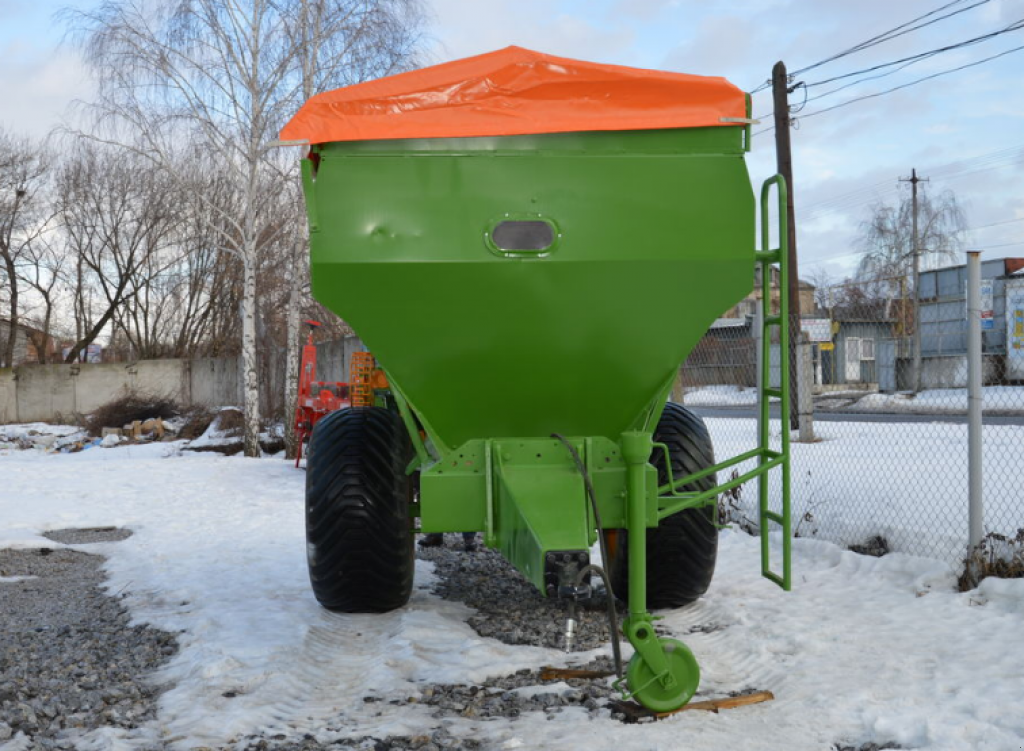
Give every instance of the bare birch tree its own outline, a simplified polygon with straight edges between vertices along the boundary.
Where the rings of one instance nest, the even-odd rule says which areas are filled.
[[[419,4],[411,0],[396,2],[340,3],[329,0],[288,0],[289,30],[297,62],[299,103],[307,101],[317,92],[395,73],[415,65],[423,16]],[[291,248],[288,309],[286,332],[287,349],[285,391],[285,421],[287,456],[294,459],[297,449],[293,416],[297,405],[301,339],[302,301],[308,297],[308,235],[301,195],[296,195],[296,231]]]
[[[199,190],[190,197],[214,215],[220,250],[236,257],[242,265],[242,365],[245,455],[258,457],[259,408],[256,333],[257,270],[262,241],[267,240],[269,205],[278,199],[280,184],[273,177],[288,172],[281,162],[287,156],[272,148],[278,130],[296,109],[302,84],[300,40],[333,34],[348,41],[319,44],[320,49],[346,49],[347,55],[326,67],[333,75],[320,78],[339,80],[338,70],[355,80],[406,59],[408,45],[395,45],[389,34],[410,17],[405,12],[415,0],[342,0],[322,5],[337,21],[296,34],[295,6],[284,0],[166,0],[144,5],[137,0],[107,0],[97,11],[68,13],[81,32],[87,59],[99,72],[99,100],[93,107],[99,129],[89,135],[135,150],[186,187],[189,178],[179,170],[177,155],[186,150],[205,154],[208,167],[224,174],[234,188],[237,212],[223,213]]]

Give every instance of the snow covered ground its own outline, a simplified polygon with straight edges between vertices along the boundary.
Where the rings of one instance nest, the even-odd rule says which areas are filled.
[[[0,425],[0,451],[13,449],[26,448],[36,445],[46,450],[57,451],[80,442],[90,441],[87,431],[80,427],[59,425],[52,425],[37,422],[29,423]]]
[[[687,406],[701,406],[705,407],[718,406],[753,406],[757,404],[757,393],[756,388],[731,385],[710,385],[686,390],[684,401]]]
[[[848,407],[847,411],[895,414],[966,414],[968,406],[967,388],[951,388],[947,389],[928,389],[916,394],[869,394],[858,399]],[[684,400],[687,406],[710,407],[750,407],[757,404],[756,388],[731,385],[709,385],[687,389]],[[985,386],[983,390],[983,411],[990,413],[1024,413],[1024,386]],[[855,397],[864,392],[828,392],[820,395],[824,398],[850,396]]]
[[[320,739],[426,733],[439,724],[420,704],[363,703],[363,696],[414,697],[421,683],[472,682],[525,667],[586,661],[593,653],[569,656],[547,649],[508,645],[476,635],[466,623],[470,609],[431,595],[431,567],[419,562],[416,589],[409,607],[381,616],[327,614],[310,595],[305,568],[302,507],[304,474],[283,460],[182,453],[172,444],[149,444],[53,455],[37,451],[0,451],[0,546],[58,546],[38,533],[64,527],[126,526],[136,533],[123,542],[81,546],[106,555],[110,591],[125,593],[134,618],[180,634],[180,651],[156,678],[173,686],[161,699],[158,721],[138,731],[97,731],[79,741],[81,749],[132,749],[163,741],[180,748],[216,747],[258,732]],[[483,739],[486,748],[562,749],[648,749],[824,751],[834,743],[895,742],[912,749],[1018,751],[1024,742],[1024,580],[988,580],[976,591],[958,594],[948,565],[897,553],[874,560],[817,540],[794,541],[794,591],[786,594],[759,576],[758,541],[738,532],[724,532],[716,577],[707,596],[694,606],[666,613],[659,625],[691,646],[703,667],[702,695],[711,697],[746,688],[772,690],[776,701],[714,715],[692,711],[652,725],[622,725],[605,714],[594,720],[583,711],[508,720],[455,719],[449,729],[456,736]],[[835,423],[833,440],[850,440],[853,452],[873,441],[869,427]],[[797,447],[797,476],[816,448]],[[727,421],[712,421],[712,431],[733,436]],[[1019,433],[1008,438],[1020,450]]]
[[[932,389],[922,391],[916,395],[910,394],[871,394],[860,399],[851,408],[856,411],[869,412],[929,414],[966,414],[968,407],[968,392],[966,388]],[[983,388],[983,411],[988,412],[1013,412],[1020,413],[1024,412],[1024,387],[1016,386],[987,386]]]

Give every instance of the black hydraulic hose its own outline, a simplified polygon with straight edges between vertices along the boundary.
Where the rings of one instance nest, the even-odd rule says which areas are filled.
[[[605,584],[607,596],[607,606],[616,675],[621,679],[623,675],[618,620],[615,602],[615,598],[610,579],[603,567],[589,564],[579,571],[577,582],[581,582],[586,573],[593,571],[598,573]],[[569,451],[584,482],[587,495],[593,511],[598,532],[599,545],[603,562],[606,566],[610,563],[598,506],[591,478],[575,447],[563,436],[552,432],[551,436],[561,441]]]

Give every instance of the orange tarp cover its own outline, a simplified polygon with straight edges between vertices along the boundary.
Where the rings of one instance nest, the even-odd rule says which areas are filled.
[[[557,57],[513,46],[497,51],[329,91],[312,97],[283,129],[281,140],[315,143],[385,139],[492,136],[582,131],[633,130],[731,125],[746,117],[745,93],[724,79],[593,63]]]

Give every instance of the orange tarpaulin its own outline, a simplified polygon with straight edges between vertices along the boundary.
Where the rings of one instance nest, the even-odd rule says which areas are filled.
[[[315,143],[362,140],[444,137],[493,136],[582,131],[629,130],[734,125],[746,117],[744,93],[724,79],[593,63],[556,57],[517,47],[509,48],[322,93],[311,98],[281,132],[281,140]]]

